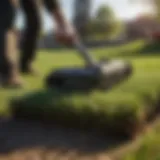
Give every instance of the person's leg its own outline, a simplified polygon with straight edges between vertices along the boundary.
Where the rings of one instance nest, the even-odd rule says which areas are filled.
[[[34,71],[32,67],[32,64],[35,58],[36,54],[36,50],[38,38],[40,30],[40,20],[39,7],[37,3],[37,0],[20,0],[20,4],[24,12],[26,20],[26,27],[24,32],[22,44],[21,48],[20,61],[20,68],[23,73],[33,73]]]
[[[13,24],[15,15],[15,10],[13,4],[8,0],[1,0],[0,3],[0,19],[2,23],[0,25],[0,69],[1,79],[1,83],[12,86],[19,85],[21,84],[20,79],[18,81],[19,76],[18,67],[16,58],[17,52],[16,37],[16,33],[15,33]],[[2,81],[3,78],[3,83]]]
[[[5,30],[4,26],[0,26],[0,72],[1,76],[4,76],[4,74],[7,74],[7,71],[9,67],[8,68],[8,63],[6,63],[7,59],[6,61],[5,50],[5,40],[6,28]]]
[[[59,4],[57,0],[43,0],[45,6],[50,13],[53,14],[53,12],[55,9],[55,7],[56,9]]]

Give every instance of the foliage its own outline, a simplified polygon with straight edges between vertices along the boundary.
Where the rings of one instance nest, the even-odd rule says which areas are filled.
[[[118,19],[116,18],[115,14],[112,9],[108,6],[101,6],[98,10],[95,17],[91,19],[88,23],[87,28],[87,36],[96,37],[100,37],[106,39],[114,34],[117,34],[120,30],[122,26],[122,25]]]

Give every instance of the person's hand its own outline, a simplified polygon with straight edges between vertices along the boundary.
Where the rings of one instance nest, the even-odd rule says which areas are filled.
[[[11,4],[15,7],[18,8],[19,6],[19,0],[10,0]]]
[[[71,26],[67,26],[65,27],[57,27],[57,29],[55,33],[56,35],[56,40],[61,43],[67,45],[72,45],[77,39],[78,38],[75,28]]]

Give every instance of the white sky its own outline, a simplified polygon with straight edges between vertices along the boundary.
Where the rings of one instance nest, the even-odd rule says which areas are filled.
[[[92,8],[92,14],[94,14],[98,7],[103,4],[110,5],[114,10],[117,16],[118,17],[122,19],[131,19],[138,15],[136,14],[142,13],[149,10],[150,9],[145,6],[140,4],[134,4],[130,2],[133,0],[91,0],[93,1]],[[74,1],[75,0],[60,0],[62,7],[64,10],[64,12],[69,20],[72,18],[73,13],[73,9],[72,9]],[[54,22],[52,21],[50,16],[45,11],[42,13],[43,17],[43,26],[45,31],[52,29]],[[18,13],[16,21],[16,25],[21,28],[23,25],[24,21],[23,15],[22,13]]]

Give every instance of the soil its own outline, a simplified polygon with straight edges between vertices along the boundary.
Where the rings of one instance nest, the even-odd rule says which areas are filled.
[[[68,129],[59,127],[52,124],[43,124],[38,122],[10,119],[12,120],[0,120],[0,160],[119,160],[127,153],[135,149],[137,149],[141,141],[141,136],[134,141],[127,141],[125,138],[121,139],[105,135],[98,135],[97,133],[80,131],[72,129]],[[148,131],[152,130],[160,121],[160,118],[157,118],[156,120],[148,125]]]
[[[121,139],[117,139],[114,137],[110,137],[103,135],[99,135],[95,133],[91,132],[78,131],[70,128],[71,129],[62,128],[58,126],[55,126],[51,124],[44,124],[37,122],[20,120],[16,120],[10,119],[12,120],[0,120],[0,160],[59,160],[103,160],[108,158],[107,154],[103,154],[109,149],[113,147],[114,148],[125,141]]]

